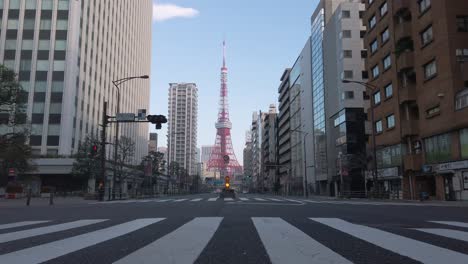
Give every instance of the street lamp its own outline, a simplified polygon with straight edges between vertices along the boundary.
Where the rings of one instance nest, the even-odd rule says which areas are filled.
[[[117,103],[116,116],[120,111],[120,85],[128,81],[135,79],[149,79],[149,75],[141,75],[143,76],[138,76],[128,77],[112,81],[112,83],[117,90]],[[115,185],[117,174],[117,164],[118,152],[119,130],[119,122],[116,122],[116,130],[114,144],[114,175],[112,183],[113,185],[113,190],[115,190]],[[115,191],[113,191],[113,199],[115,199]]]
[[[304,178],[303,182],[304,188],[304,195],[307,199],[308,197],[308,190],[307,171],[307,167],[306,163],[307,159],[306,144],[306,138],[309,133],[297,129],[293,129],[292,132],[297,132],[303,134],[304,138],[303,139],[303,143],[304,161],[304,174],[303,178]]]
[[[373,180],[377,191],[380,189],[378,185],[377,161],[376,146],[376,142],[375,123],[374,108],[376,108],[372,104],[372,99],[371,101],[371,123],[372,131],[373,153]],[[368,96],[372,96],[372,92],[379,88],[376,86],[365,82],[357,81],[342,79],[342,83],[346,84],[355,83],[353,84],[358,84],[364,87],[368,90],[370,91]]]

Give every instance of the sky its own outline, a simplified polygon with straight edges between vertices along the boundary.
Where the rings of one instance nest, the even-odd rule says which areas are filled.
[[[188,82],[198,84],[198,146],[214,144],[216,135],[215,123],[217,118],[220,84],[220,69],[222,65],[222,41],[226,38],[230,116],[233,127],[231,131],[233,145],[237,159],[242,164],[242,154],[245,143],[245,132],[250,129],[252,113],[261,110],[267,112],[270,104],[278,105],[277,101],[280,78],[285,68],[292,67],[310,34],[310,18],[319,0],[294,0],[290,1],[276,0],[153,0],[152,60],[150,114],[168,114],[167,104],[169,83]],[[158,131],[158,146],[167,146],[167,132],[166,127]],[[153,125],[151,131],[156,131]]]

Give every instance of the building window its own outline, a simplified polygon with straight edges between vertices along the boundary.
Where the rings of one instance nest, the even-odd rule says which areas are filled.
[[[53,0],[42,0],[42,4],[41,8],[44,10],[52,10],[53,4]]]
[[[29,40],[23,39],[22,44],[22,50],[32,50],[33,48],[33,40]]]
[[[390,84],[388,84],[385,88],[385,97],[388,98],[392,97],[393,95],[393,87],[391,82]]]
[[[39,40],[38,49],[39,50],[49,50],[50,48],[50,40]]]
[[[460,130],[460,141],[461,151],[461,155],[463,159],[467,159],[468,157],[468,128]]]
[[[431,0],[419,0],[419,9],[420,13],[422,13],[429,9],[431,6]]]
[[[344,91],[342,94],[342,100],[349,100],[354,99],[354,92],[352,91]]]
[[[382,17],[386,15],[388,11],[388,5],[386,1],[382,6],[381,4],[380,11],[380,16]]]
[[[40,30],[51,30],[51,20],[49,19],[41,19],[40,24]]]
[[[10,0],[9,3],[9,7],[10,11],[12,9],[19,9],[20,7],[20,0]]]
[[[387,27],[382,33],[381,35],[382,43],[386,43],[389,40],[390,36],[389,30]]]
[[[387,129],[394,128],[395,126],[395,117],[393,114],[389,116],[388,115],[386,119],[387,123]]]
[[[35,26],[35,19],[24,19],[23,29],[26,30],[34,30]]]
[[[351,38],[351,30],[343,30],[342,33],[342,38]]]
[[[48,71],[49,69],[49,61],[47,60],[37,60],[37,64],[36,69],[38,71]]]
[[[59,0],[58,3],[58,10],[68,10],[69,8],[69,0]]]
[[[391,66],[391,56],[390,54],[388,55],[383,59],[383,63],[384,69],[385,70],[389,69]]]
[[[457,16],[456,21],[457,19],[457,25],[458,31],[463,32],[468,32],[468,16]]]
[[[376,133],[382,133],[383,131],[382,120],[378,120],[380,121],[375,122],[375,129]]]
[[[373,77],[374,79],[379,77],[380,73],[378,64],[377,66],[376,64],[372,69]]]
[[[369,19],[369,28],[372,29],[374,28],[377,22],[376,20],[376,16],[375,15],[373,16]]]
[[[27,10],[34,10],[36,8],[36,4],[37,0],[26,0],[26,5],[25,5]]]
[[[342,79],[353,79],[353,71],[351,70],[346,70],[344,71],[343,71],[342,75]]]
[[[343,53],[343,57],[346,58],[352,58],[352,50],[344,50]]]
[[[336,118],[335,118],[334,122],[334,126],[336,127],[345,122],[346,122],[346,116],[345,111],[342,111],[338,114],[340,115]]]
[[[437,73],[437,70],[436,61],[434,60],[425,65],[424,66],[425,79],[429,79],[434,77]]]
[[[18,19],[8,19],[7,22],[7,29],[12,29],[17,30],[18,28]]]
[[[436,163],[448,161],[451,159],[451,134],[444,134],[442,135],[435,136],[425,139],[424,139],[426,159],[426,163]]]
[[[374,105],[377,105],[381,103],[381,95],[379,90],[378,92],[374,93],[373,97],[374,99]]]
[[[58,19],[57,21],[56,30],[67,30],[68,28],[68,20],[64,19]]]
[[[351,12],[348,10],[343,10],[342,13],[342,18],[350,18],[351,16]]]
[[[9,39],[5,40],[5,50],[16,50],[17,43],[16,39]]]
[[[421,33],[421,37],[422,45],[424,46],[432,42],[433,38],[433,34],[432,25],[427,28]]]
[[[376,38],[372,43],[371,41],[370,49],[372,54],[376,52],[378,48],[378,43]]]
[[[406,151],[404,145],[398,144],[399,145],[395,145],[387,147],[377,150],[377,163],[379,168],[387,168],[392,167],[401,166],[402,162],[402,155],[404,155]]]
[[[468,107],[468,88],[466,88],[460,92],[456,95],[455,104],[455,108],[456,110],[460,110],[464,108]]]
[[[440,106],[435,106],[437,107],[433,107],[427,110],[426,111],[426,115],[429,117],[433,116],[440,113]]]

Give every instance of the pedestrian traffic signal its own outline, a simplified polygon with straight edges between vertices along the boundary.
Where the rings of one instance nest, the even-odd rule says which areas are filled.
[[[95,157],[97,155],[98,151],[98,146],[96,145],[92,145],[90,151],[90,155],[91,157]]]
[[[147,118],[148,121],[153,124],[156,124],[156,129],[161,129],[163,124],[167,123],[167,118],[163,115],[148,115]]]

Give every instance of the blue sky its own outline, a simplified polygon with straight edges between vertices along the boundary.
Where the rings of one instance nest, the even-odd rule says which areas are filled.
[[[277,90],[283,70],[293,64],[304,45],[310,32],[310,17],[317,4],[318,0],[294,0],[290,1],[270,0],[154,0],[151,84],[150,114],[167,114],[167,105],[168,83],[177,82],[196,82],[199,89],[199,107],[198,146],[214,144],[216,132],[214,125],[217,117],[220,81],[220,69],[222,62],[222,42],[225,35],[227,46],[227,64],[229,71],[228,80],[230,111],[231,120],[233,124],[232,139],[237,158],[242,164],[242,152],[245,141],[245,131],[249,130],[252,112],[260,110],[266,111],[271,103],[277,104]],[[159,146],[167,145],[166,129],[159,130]]]

